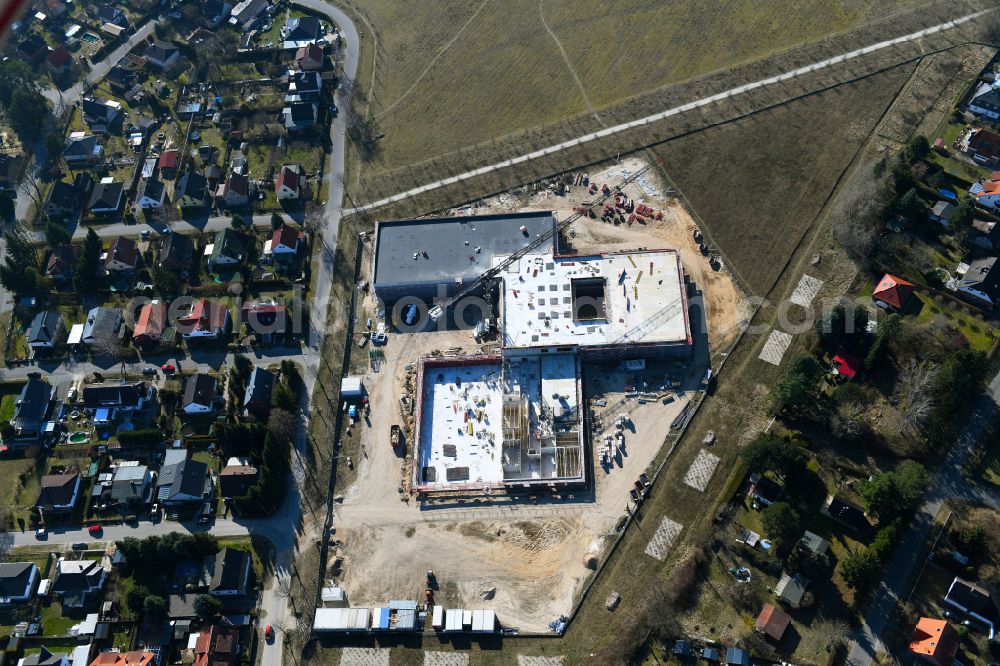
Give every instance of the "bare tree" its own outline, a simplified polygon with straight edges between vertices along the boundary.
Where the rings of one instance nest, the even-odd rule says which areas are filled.
[[[884,174],[879,174],[874,164],[860,171],[839,195],[830,217],[830,222],[836,239],[858,265],[867,268],[872,267],[876,246],[877,237],[882,225],[885,205],[884,186]]]
[[[121,372],[123,379],[126,375],[125,361],[127,354],[118,337],[113,331],[99,333],[94,339],[94,342],[90,345],[93,356],[102,356],[110,359],[113,363],[117,363],[121,365]]]
[[[48,222],[48,217],[45,211],[44,200],[44,196],[39,185],[35,174],[30,167],[25,170],[24,177],[18,188],[18,191],[28,197],[35,206],[36,213]]]
[[[905,431],[913,434],[919,431],[932,411],[935,404],[935,397],[933,389],[938,373],[937,366],[911,358],[901,370],[894,394],[900,414],[901,426]]]

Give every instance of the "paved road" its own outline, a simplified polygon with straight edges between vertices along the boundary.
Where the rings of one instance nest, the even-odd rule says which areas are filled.
[[[702,107],[764,87],[792,79],[881,50],[897,45],[918,40],[930,35],[950,29],[979,17],[992,10],[988,9],[966,15],[907,35],[884,41],[770,77],[736,87],[726,91],[638,119],[613,126],[495,164],[486,166],[418,187],[367,204],[362,207],[368,210],[377,208],[456,183],[536,159],[593,141],[661,121],[667,118]],[[348,210],[351,214],[360,211],[361,207]]]
[[[978,400],[974,411],[965,428],[941,465],[932,481],[924,502],[906,531],[886,568],[886,573],[877,590],[860,628],[854,633],[849,644],[848,664],[852,666],[869,666],[877,654],[885,654],[887,650],[881,638],[898,599],[907,597],[910,591],[912,575],[921,563],[922,549],[934,525],[934,518],[947,500],[956,499],[981,502],[989,506],[1000,507],[1000,498],[995,491],[970,485],[963,472],[968,455],[983,436],[1000,403],[1000,372],[990,383],[988,389]]]

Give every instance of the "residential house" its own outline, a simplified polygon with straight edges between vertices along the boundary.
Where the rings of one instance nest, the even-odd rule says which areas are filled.
[[[157,39],[144,51],[143,56],[147,62],[162,69],[166,69],[176,64],[180,58],[180,51],[177,46],[169,42],[162,41]]]
[[[248,411],[259,412],[266,412],[270,407],[273,390],[276,378],[274,374],[260,366],[255,366],[248,381],[243,400],[243,408]]]
[[[235,267],[243,263],[248,257],[247,239],[241,234],[232,229],[227,228],[216,233],[214,242],[206,247],[205,253],[209,258],[207,263],[209,270],[215,270]]]
[[[256,467],[243,463],[247,462],[239,459],[231,459],[219,474],[219,487],[220,495],[226,499],[244,496],[259,478],[259,473]]]
[[[956,206],[949,202],[941,200],[937,202],[933,207],[928,216],[930,220],[938,223],[947,228],[948,227],[955,212]]]
[[[750,485],[747,493],[754,505],[767,506],[781,499],[784,493],[784,488],[768,476],[755,472],[750,475]]]
[[[952,666],[959,646],[959,641],[957,633],[945,620],[921,617],[918,621],[910,641],[909,650],[920,659],[936,666]]]
[[[987,250],[991,250],[1000,247],[1000,226],[995,221],[983,219],[975,218],[972,223],[974,231],[972,238],[970,242],[979,247]]]
[[[103,148],[98,142],[97,137],[78,132],[72,134],[67,141],[67,145],[62,157],[70,167],[79,167],[97,164],[101,159]]]
[[[105,307],[94,307],[89,311],[83,328],[81,341],[88,346],[98,343],[105,344],[109,341],[119,341],[123,330],[122,326],[123,320],[122,312],[119,308]]]
[[[190,458],[186,458],[179,462],[162,466],[157,482],[157,498],[167,506],[175,507],[186,504],[199,503],[211,499],[214,489],[212,478],[208,466],[204,463]]]
[[[160,156],[158,162],[158,167],[162,178],[171,180],[176,177],[179,161],[179,152],[175,149],[171,149],[163,152]]]
[[[65,46],[60,45],[46,56],[46,66],[49,72],[52,76],[57,78],[63,76],[72,68],[74,59]]]
[[[88,212],[97,217],[111,217],[119,215],[122,211],[124,200],[124,187],[122,182],[102,182],[95,185],[88,203]]]
[[[107,571],[101,566],[99,562],[91,559],[71,560],[60,559],[56,566],[56,577],[49,591],[61,598],[63,607],[69,606],[78,608],[86,606],[89,601],[98,597],[102,594],[107,578]]]
[[[915,290],[915,285],[893,275],[886,273],[873,290],[872,299],[876,306],[895,312],[899,312],[905,309],[912,297]]]
[[[211,375],[199,372],[186,378],[182,399],[182,410],[187,414],[206,414],[215,411],[215,405],[218,394],[218,386],[216,378]]]
[[[81,482],[80,473],[73,474],[65,473],[61,474],[45,475],[41,477],[39,494],[35,505],[44,516],[62,515],[72,512],[75,507],[79,497]]]
[[[815,555],[823,555],[828,553],[830,545],[829,541],[812,532],[807,530],[798,542],[797,546],[800,551],[811,553]]]
[[[96,6],[97,14],[97,18],[103,23],[108,23],[122,27],[128,27],[128,20],[123,10],[113,4],[101,3]]]
[[[319,100],[322,92],[322,80],[318,71],[304,71],[302,72],[295,72],[289,75],[287,92],[284,100],[286,104],[305,102],[315,102]]]
[[[229,310],[225,303],[203,299],[194,302],[189,313],[177,318],[177,326],[183,337],[187,339],[216,339],[225,334],[230,328],[230,315]]]
[[[157,300],[146,304],[141,308],[134,327],[132,337],[134,344],[140,347],[147,348],[157,347],[172,340],[172,335],[168,334],[173,330],[168,326],[167,315],[167,305]]]
[[[61,314],[56,311],[41,311],[34,317],[27,333],[27,344],[35,351],[53,349],[64,342],[66,330]]]
[[[313,16],[304,16],[289,19],[281,31],[282,43],[282,49],[296,49],[317,42],[321,36],[321,25],[319,19]]]
[[[283,224],[280,228],[274,231],[271,238],[268,242],[268,246],[265,250],[265,254],[271,253],[276,258],[289,258],[293,257],[298,253],[302,239],[299,231],[295,229]]]
[[[212,625],[202,630],[195,642],[193,666],[235,666],[239,659],[240,652],[239,639],[239,631],[232,626]]]
[[[95,424],[110,424],[121,416],[130,415],[143,410],[155,399],[155,389],[142,382],[134,383],[112,383],[92,384],[84,386],[82,394],[83,398],[83,406],[92,417]]]
[[[110,85],[112,92],[118,95],[123,94],[132,88],[137,78],[136,73],[132,70],[117,63],[108,73],[104,79]]]
[[[871,525],[864,513],[862,509],[847,501],[829,494],[825,500],[823,505],[820,510],[820,513],[851,529],[859,531],[870,528]]]
[[[730,647],[726,649],[726,666],[750,666],[750,654],[745,650],[740,648]]]
[[[41,646],[39,652],[27,654],[17,662],[17,666],[70,666],[70,661],[67,653],[54,653],[44,646]]]
[[[80,199],[80,193],[75,184],[64,181],[56,181],[50,190],[44,206],[45,213],[50,217],[55,218],[65,218],[70,216],[75,211]]]
[[[241,307],[240,322],[247,325],[249,333],[253,335],[261,342],[265,344],[270,344],[286,333],[288,320],[287,309],[285,305],[271,302],[249,301],[244,301]]]
[[[216,202],[229,208],[246,206],[249,203],[251,194],[251,180],[245,175],[232,173],[226,181],[218,186],[216,193]]]
[[[156,666],[159,657],[156,652],[135,650],[126,652],[110,651],[100,653],[88,666]]]
[[[316,124],[318,113],[317,103],[313,103],[297,102],[283,108],[284,127],[291,132],[303,131],[313,127]]]
[[[16,398],[14,416],[9,422],[13,428],[16,439],[29,442],[38,440],[43,433],[44,425],[50,414],[53,401],[53,388],[47,383],[37,378],[31,377],[25,384]]]
[[[55,282],[64,284],[70,282],[73,278],[75,271],[76,261],[79,251],[78,247],[67,243],[59,246],[54,249],[47,260],[45,274],[49,278]]]
[[[104,262],[105,270],[111,273],[133,272],[139,263],[140,253],[136,242],[123,236],[118,236],[111,244],[106,254]]]
[[[780,642],[791,621],[790,615],[774,605],[769,603],[765,603],[755,622],[755,630],[776,642]]]
[[[136,202],[139,207],[144,210],[149,210],[158,209],[162,207],[166,199],[166,189],[163,183],[158,179],[154,177],[143,180],[139,187],[136,197]]]
[[[268,0],[243,0],[232,8],[230,15],[229,22],[234,27],[242,32],[247,33],[255,29],[260,21],[262,16],[269,6]]]
[[[952,582],[943,600],[945,604],[983,625],[987,630],[989,641],[994,640],[995,629],[994,624],[996,613],[989,591],[974,583],[966,581],[956,577]]]
[[[209,594],[218,597],[245,595],[248,590],[251,566],[251,558],[248,552],[227,547],[221,549],[217,554],[208,556],[207,566],[211,572],[211,581],[209,585]]]
[[[987,257],[972,261],[965,273],[958,282],[957,289],[957,294],[964,299],[980,307],[991,309],[996,306],[998,295],[998,285],[1000,285],[1000,269],[994,270],[997,261],[997,257]]]
[[[31,600],[39,580],[39,568],[32,562],[0,562],[0,607],[23,603]]]
[[[16,50],[28,63],[34,67],[40,63],[47,55],[49,51],[48,45],[42,37],[35,33],[30,33],[17,43]]]
[[[189,270],[192,264],[194,249],[193,243],[188,236],[174,233],[167,236],[161,247],[159,257],[159,268],[180,272],[185,272]]]
[[[1000,134],[984,129],[975,129],[970,131],[969,135],[966,141],[965,152],[976,162],[985,166],[996,166],[1000,158]]]
[[[294,200],[299,198],[302,190],[301,183],[303,178],[300,165],[284,165],[280,171],[277,177],[275,184],[276,197],[279,201]]]
[[[207,181],[204,175],[198,173],[192,170],[188,170],[179,180],[175,192],[175,197],[179,205],[183,208],[187,208],[204,207],[207,203]]]
[[[995,171],[990,174],[989,178],[985,179],[981,179],[970,187],[969,192],[970,196],[975,197],[977,204],[982,206],[991,210],[996,210],[1000,205],[1000,172]]]
[[[295,61],[298,68],[303,71],[311,71],[322,70],[324,66],[324,52],[322,48],[314,43],[310,43],[300,47],[297,51],[295,57]]]
[[[201,5],[202,14],[208,27],[215,28],[219,26],[229,15],[233,7],[232,3],[227,0],[205,0]]]
[[[968,110],[975,115],[993,120],[1000,120],[1000,90],[984,84],[978,88],[968,106]]]
[[[95,99],[84,99],[81,104],[84,121],[94,133],[107,134],[112,126],[121,119],[121,106],[118,102]]]
[[[147,466],[139,464],[135,461],[129,461],[134,464],[119,463],[114,472],[110,487],[109,498],[113,504],[124,507],[124,510],[133,511],[150,503],[153,495],[153,475]]]
[[[805,593],[809,583],[808,579],[798,574],[790,575],[784,572],[774,589],[774,593],[777,598],[783,600],[793,607],[799,606]]]

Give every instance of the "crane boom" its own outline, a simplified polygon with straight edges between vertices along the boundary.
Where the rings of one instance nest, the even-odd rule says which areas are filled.
[[[481,287],[485,285],[489,287],[498,277],[505,270],[523,256],[544,244],[563,231],[592,208],[603,205],[614,193],[641,176],[655,165],[651,163],[626,177],[613,189],[609,189],[607,193],[601,192],[599,197],[591,202],[582,204],[584,211],[578,211],[556,225],[551,229],[539,235],[526,245],[510,255],[500,263],[488,269],[466,287],[453,296],[436,305],[429,310],[428,314],[432,321],[437,321],[457,302],[475,292]]]

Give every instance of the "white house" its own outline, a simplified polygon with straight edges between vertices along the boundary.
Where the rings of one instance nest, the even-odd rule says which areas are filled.
[[[975,115],[993,120],[1000,119],[1000,90],[997,89],[987,84],[983,84],[978,88],[968,106],[968,110]]]
[[[230,322],[229,308],[223,303],[211,301],[207,299],[200,299],[193,304],[189,313],[177,318],[178,329],[185,339],[212,339],[220,337],[229,330]]]
[[[203,373],[197,373],[186,380],[182,401],[182,410],[188,414],[206,414],[215,411],[215,401],[218,393],[217,388],[217,380],[213,376]]]
[[[276,197],[279,201],[284,200],[293,200],[299,198],[301,191],[301,180],[300,167],[297,165],[285,165],[282,168],[276,180],[275,187]]]
[[[968,193],[975,198],[977,204],[990,209],[997,209],[1000,205],[1000,172],[992,172],[988,180],[982,180],[972,185]]]
[[[143,55],[148,62],[161,68],[166,69],[177,63],[180,58],[180,50],[174,45],[168,42],[164,42],[156,39],[146,50]]]
[[[141,186],[140,191],[136,198],[136,202],[141,209],[147,210],[160,208],[164,203],[165,200],[166,190],[162,182],[155,178],[150,178],[145,180]]]
[[[52,349],[64,340],[65,329],[62,317],[57,311],[42,311],[35,316],[27,332],[27,343],[33,350]]]
[[[0,564],[0,606],[12,605],[29,601],[34,593],[39,579],[39,568],[32,562],[5,562]]]
[[[282,224],[282,227],[273,232],[270,244],[270,250],[272,254],[280,256],[293,256],[298,252],[300,240],[299,232],[292,228]]]

